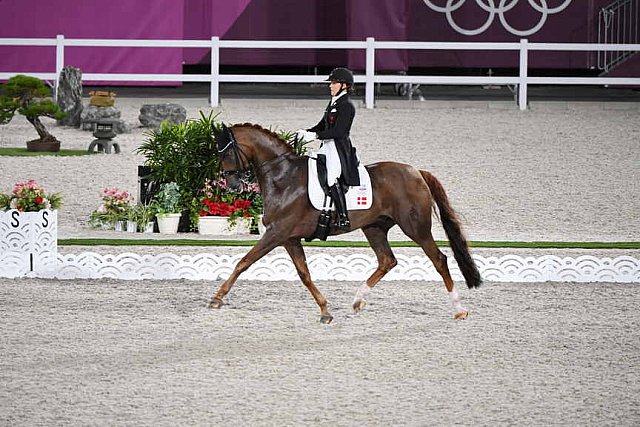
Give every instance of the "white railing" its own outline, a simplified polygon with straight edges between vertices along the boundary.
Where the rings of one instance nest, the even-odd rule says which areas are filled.
[[[0,46],[56,46],[56,67],[53,73],[33,73],[20,70],[9,72],[0,72],[0,79],[7,79],[16,74],[26,74],[43,79],[56,81],[64,65],[64,51],[66,46],[107,47],[201,48],[211,49],[211,70],[209,74],[155,74],[83,73],[82,81],[197,82],[210,82],[210,103],[213,108],[219,106],[219,84],[227,82],[282,83],[317,83],[323,80],[324,76],[306,75],[220,74],[220,49],[361,49],[366,51],[366,64],[365,75],[355,75],[355,83],[365,83],[365,103],[367,108],[374,108],[374,88],[376,83],[474,85],[516,85],[518,89],[517,101],[521,111],[527,108],[527,86],[533,84],[592,85],[640,85],[640,77],[528,77],[528,52],[533,51],[640,51],[640,44],[531,43],[522,38],[519,43],[493,42],[402,42],[375,41],[371,36],[364,41],[278,41],[222,40],[214,36],[209,40],[141,40],[107,39],[66,39],[62,34],[54,38],[0,38]],[[375,52],[382,49],[393,50],[482,50],[486,51],[503,50],[519,52],[518,76],[497,77],[493,76],[428,76],[382,75],[375,73]]]

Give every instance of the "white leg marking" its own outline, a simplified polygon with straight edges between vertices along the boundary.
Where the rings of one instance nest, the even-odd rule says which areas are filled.
[[[459,295],[456,291],[451,291],[453,292],[449,292],[449,294],[451,301],[452,307],[455,314],[460,313],[466,311],[466,309],[462,306],[461,301],[461,299]]]
[[[355,304],[356,302],[361,301],[365,301],[366,297],[369,293],[371,289],[366,283],[363,283],[358,290],[355,295],[353,303]]]

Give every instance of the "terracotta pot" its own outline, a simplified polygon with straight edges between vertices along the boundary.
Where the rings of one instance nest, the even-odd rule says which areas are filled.
[[[60,141],[48,141],[44,142],[40,140],[32,140],[27,142],[27,151],[34,152],[60,152]]]

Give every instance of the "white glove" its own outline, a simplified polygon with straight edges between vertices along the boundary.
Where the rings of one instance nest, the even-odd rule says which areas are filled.
[[[298,139],[303,141],[304,142],[309,142],[313,141],[317,139],[317,134],[313,132],[306,131],[306,130],[301,129],[296,132],[296,135]]]

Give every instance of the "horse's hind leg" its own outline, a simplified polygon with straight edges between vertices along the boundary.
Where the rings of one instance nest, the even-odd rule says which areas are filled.
[[[391,225],[386,224],[384,225],[372,225],[363,228],[363,231],[371,247],[375,252],[378,262],[378,267],[362,286],[357,291],[352,305],[354,313],[358,313],[366,304],[366,297],[370,291],[391,269],[397,265],[397,261],[389,245],[387,234]]]
[[[285,247],[293,262],[300,278],[311,294],[320,308],[321,314],[320,322],[327,324],[331,322],[333,318],[330,314],[327,307],[327,300],[317,288],[311,279],[306,261],[306,257],[302,246],[300,240],[292,239],[285,243]]]
[[[414,239],[422,248],[425,253],[431,260],[436,270],[442,277],[450,297],[454,314],[454,319],[459,320],[465,319],[468,315],[468,311],[461,304],[459,295],[454,288],[454,283],[449,272],[446,255],[442,253],[436,244],[430,231],[424,239]]]

